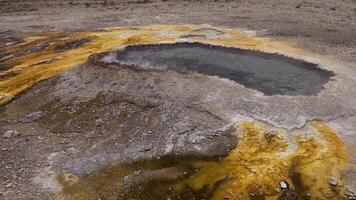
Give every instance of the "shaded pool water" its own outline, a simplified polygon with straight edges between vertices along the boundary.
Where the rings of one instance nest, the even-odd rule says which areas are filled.
[[[323,85],[328,82],[333,75],[332,72],[318,68],[316,64],[311,63],[277,54],[273,54],[249,50],[204,44],[200,43],[175,43],[173,44],[156,44],[128,46],[123,50],[112,53],[104,57],[103,61],[109,63],[116,63],[125,65],[136,66],[146,69],[170,69],[194,71],[211,76],[216,76],[229,79],[243,85],[248,88],[255,89],[267,95],[315,95],[323,89]]]

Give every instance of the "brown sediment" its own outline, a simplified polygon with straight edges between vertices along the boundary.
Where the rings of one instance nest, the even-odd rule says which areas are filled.
[[[346,162],[346,151],[342,141],[332,129],[321,123],[315,122],[308,124],[309,130],[304,130],[299,133],[291,133],[282,129],[271,128],[261,123],[248,122],[235,125],[239,135],[239,145],[224,158],[215,160],[182,160],[174,158],[131,164],[124,164],[116,166],[110,166],[81,179],[77,183],[69,185],[61,182],[64,187],[62,196],[68,199],[93,199],[97,198],[114,199],[125,199],[129,198],[140,199],[159,199],[166,198],[177,199],[181,198],[186,199],[288,199],[343,199],[343,182],[341,174]],[[148,179],[145,183],[140,182],[125,190],[125,176],[144,176],[145,172],[155,170],[161,170],[168,167],[176,167],[181,174],[171,179]],[[330,186],[327,180],[330,176],[338,180],[338,186]],[[287,181],[289,189],[280,189],[279,185],[280,181]],[[295,134],[295,146],[287,138],[287,134]]]

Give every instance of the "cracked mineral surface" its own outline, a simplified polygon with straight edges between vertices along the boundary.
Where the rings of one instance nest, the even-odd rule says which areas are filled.
[[[348,66],[318,55],[266,38],[252,36],[248,33],[206,25],[154,25],[150,26],[119,27],[93,31],[65,32],[19,33],[14,43],[0,48],[0,89],[1,175],[0,198],[13,199],[18,197],[40,199],[99,199],[341,199],[354,198],[355,183],[356,71]],[[124,62],[120,62],[120,54],[124,52]],[[262,85],[268,80],[271,84]]]

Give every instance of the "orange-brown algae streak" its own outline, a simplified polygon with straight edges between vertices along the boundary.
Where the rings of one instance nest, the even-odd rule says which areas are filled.
[[[83,45],[83,47],[77,49],[66,51],[59,53],[55,53],[51,50],[47,50],[44,52],[27,56],[22,59],[22,64],[14,67],[14,70],[21,68],[22,72],[17,75],[8,79],[0,81],[0,103],[4,103],[20,92],[30,87],[36,83],[40,81],[55,75],[65,70],[81,63],[85,62],[89,55],[87,51],[88,47],[89,46]],[[46,59],[54,59],[57,57],[64,57],[59,61],[47,64],[41,64],[30,67],[29,66]],[[6,98],[1,98],[3,95]]]
[[[22,72],[8,79],[0,80],[0,105],[6,103],[19,93],[32,86],[38,82],[51,77],[74,67],[87,61],[88,57],[92,54],[107,51],[122,45],[133,44],[139,44],[163,42],[174,42],[176,38],[164,37],[165,36],[159,37],[153,34],[144,34],[146,33],[120,36],[120,31],[116,32],[84,32],[67,36],[72,39],[77,39],[88,38],[92,41],[77,48],[61,52],[55,52],[52,48],[48,48],[38,53],[32,54],[19,58],[13,58],[21,61],[20,65],[13,67],[13,70],[21,71]],[[44,60],[56,59],[57,58],[61,58],[52,63],[36,64]],[[54,45],[55,46],[62,44],[62,40],[57,40]],[[33,43],[32,46],[36,45],[38,43]],[[7,73],[11,71],[10,69]]]
[[[342,140],[338,136],[336,132],[324,124],[319,122],[314,122],[310,125],[316,130],[320,137],[318,138],[308,138],[297,136],[298,149],[291,159],[293,166],[291,177],[297,190],[304,190],[318,199],[343,199],[343,192],[341,186],[343,185],[341,173],[346,165],[347,155],[346,149]],[[338,182],[340,186],[333,186],[329,185],[328,180],[330,178],[335,178]]]
[[[207,185],[211,191],[215,186],[215,190],[212,199],[249,199],[251,195],[276,197],[278,193],[276,189],[280,180],[288,179],[288,169],[282,165],[286,161],[278,155],[279,153],[287,150],[288,143],[276,132],[265,128],[262,124],[254,123],[242,123],[236,128],[241,129],[241,133],[239,137],[239,146],[235,149],[225,158],[219,161],[198,161],[193,165],[200,170],[192,177],[175,186],[178,191],[187,185],[195,190],[199,190]],[[221,183],[220,187],[216,183]]]
[[[297,147],[294,151],[287,148],[292,144],[281,136],[283,129],[274,130],[269,128],[262,124],[261,123],[243,123],[237,126],[240,131],[238,147],[232,151],[227,157],[219,161],[197,161],[193,164],[199,171],[190,178],[184,180],[175,185],[176,190],[181,191],[187,186],[196,191],[202,190],[206,186],[213,194],[211,199],[247,199],[251,198],[276,199],[284,193],[279,187],[279,182],[283,180],[288,182],[290,186],[290,190],[295,192],[301,197],[306,197],[311,194],[312,199],[341,199],[343,198],[341,189],[328,184],[327,179],[334,176],[342,185],[341,173],[346,161],[346,153],[345,148],[341,140],[333,130],[321,123],[312,123],[311,125],[316,131],[316,135],[312,137],[307,137],[296,135]]]

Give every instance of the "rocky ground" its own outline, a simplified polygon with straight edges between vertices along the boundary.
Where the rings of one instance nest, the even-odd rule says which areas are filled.
[[[356,60],[356,4],[355,0],[335,1],[182,1],[89,1],[11,1],[1,0],[0,15],[1,46],[22,41],[13,34],[17,32],[71,31],[92,30],[105,27],[156,24],[208,24],[237,29],[257,30],[257,34],[288,42],[292,45],[307,49],[342,63],[325,68],[336,73],[318,95],[300,96],[267,95],[228,80],[190,72],[144,70],[115,64],[102,63],[95,54],[85,63],[69,71],[37,84],[10,102],[0,107],[1,159],[0,199],[146,199],[148,194],[155,200],[155,194],[179,200],[180,195],[186,199],[198,198],[211,198],[221,182],[217,181],[212,189],[202,190],[180,190],[176,193],[170,188],[163,188],[174,195],[161,194],[162,183],[169,183],[173,180],[184,180],[198,172],[199,168],[192,164],[185,164],[197,160],[202,161],[221,160],[232,150],[239,146],[239,135],[243,133],[234,123],[242,121],[256,121],[268,124],[276,133],[281,129],[306,133],[310,131],[309,121],[321,121],[333,128],[349,153],[347,164],[341,175],[334,174],[323,181],[331,188],[331,193],[323,193],[325,199],[355,199],[356,179],[355,133],[356,115],[356,84],[354,67]],[[290,176],[296,191],[289,190],[289,183],[279,180],[276,185],[279,199],[310,198],[310,191],[298,183],[298,178]],[[333,170],[342,162],[343,148],[331,149],[336,160],[327,161]],[[262,198],[256,188],[251,188],[250,199]],[[108,180],[108,175],[124,181]],[[297,142],[289,142],[291,146],[295,147]],[[251,173],[256,173],[256,169],[249,169]],[[290,171],[299,171],[285,166]],[[72,44],[73,49],[80,45]],[[224,181],[234,178],[229,176]],[[137,188],[130,186],[139,184]],[[327,147],[323,152],[329,152]]]

